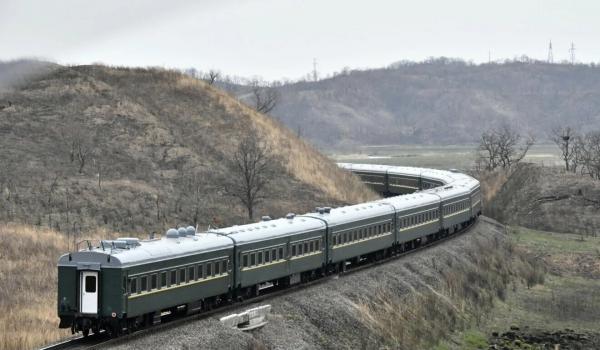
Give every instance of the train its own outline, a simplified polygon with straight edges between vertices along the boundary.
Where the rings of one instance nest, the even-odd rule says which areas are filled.
[[[164,318],[179,314],[209,310],[222,304],[253,297],[272,287],[282,288],[343,271],[350,266],[385,258],[417,247],[428,241],[453,234],[473,223],[482,212],[480,185],[476,179],[455,170],[448,171],[408,167],[339,163],[340,167],[352,172],[373,189],[385,195],[384,199],[336,208],[320,207],[313,212],[298,215],[291,213],[280,219],[262,218],[259,222],[199,232],[192,226],[169,229],[164,236],[142,240],[130,237],[101,241],[97,244],[83,240],[81,248],[63,255],[58,260],[58,306],[59,328],[71,328],[72,333],[84,334],[106,332],[112,336],[161,322]]]

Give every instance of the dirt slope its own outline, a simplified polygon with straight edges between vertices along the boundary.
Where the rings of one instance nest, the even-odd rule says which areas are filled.
[[[271,186],[271,199],[256,211],[258,215],[280,216],[290,211],[303,211],[318,205],[360,202],[374,195],[355,179],[340,170],[330,161],[273,119],[255,112],[228,95],[202,82],[172,71],[157,69],[135,69],[95,66],[57,67],[0,95],[0,176],[0,220],[22,221],[76,232],[98,226],[127,231],[166,227],[180,223],[192,223],[220,225],[238,223],[244,220],[242,207],[223,194],[219,187],[220,179],[229,175],[222,161],[231,154],[239,137],[253,129],[270,143],[280,160],[281,173]],[[77,150],[80,144],[87,153],[83,170],[80,174]],[[78,141],[73,155],[74,140]]]

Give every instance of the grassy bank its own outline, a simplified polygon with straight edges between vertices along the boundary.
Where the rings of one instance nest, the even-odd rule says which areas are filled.
[[[497,300],[484,321],[464,332],[457,332],[451,336],[451,340],[443,343],[439,348],[458,349],[468,349],[487,348],[488,338],[495,332],[501,333],[513,327],[532,332],[553,332],[570,329],[580,332],[595,334],[599,333],[600,313],[600,238],[570,234],[539,231],[518,227],[510,227],[509,232],[516,248],[526,252],[530,257],[541,262],[548,271],[544,283],[520,289],[514,282],[507,291],[506,298]],[[474,334],[485,347],[471,347]]]
[[[412,349],[429,348],[454,331],[470,328],[472,325],[480,323],[499,301],[505,300],[510,288],[525,289],[544,281],[544,267],[526,251],[515,246],[513,240],[490,236],[473,236],[475,249],[467,250],[463,256],[456,256],[442,260],[431,260],[437,275],[424,275],[419,286],[406,295],[399,295],[390,289],[379,291],[374,297],[360,304],[360,311],[364,321],[375,333],[385,340],[386,346],[393,348]],[[469,333],[469,342],[476,344],[480,343],[473,334]]]

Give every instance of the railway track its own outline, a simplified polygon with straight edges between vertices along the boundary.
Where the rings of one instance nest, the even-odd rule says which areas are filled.
[[[275,289],[269,290],[258,296],[238,302],[233,303],[220,306],[212,310],[200,312],[178,317],[163,323],[145,328],[116,338],[109,338],[104,332],[84,338],[83,336],[78,336],[53,344],[40,348],[40,350],[57,350],[61,349],[78,350],[92,350],[101,348],[110,345],[118,345],[123,344],[152,332],[160,331],[174,328],[182,324],[193,321],[205,319],[216,315],[254,304],[260,303],[266,300],[282,295],[302,290],[343,276],[348,275],[370,268],[391,262],[403,257],[408,256],[438,245],[459,236],[468,231],[478,224],[479,220],[484,220],[487,222],[483,216],[477,221],[453,234],[441,238],[408,251],[403,252],[386,258],[349,267],[346,271],[330,275],[287,288]]]

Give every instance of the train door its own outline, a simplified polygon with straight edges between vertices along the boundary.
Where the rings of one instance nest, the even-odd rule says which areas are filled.
[[[98,271],[81,271],[80,288],[80,312],[87,314],[96,314],[98,309]]]

